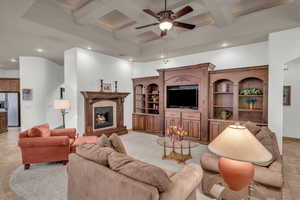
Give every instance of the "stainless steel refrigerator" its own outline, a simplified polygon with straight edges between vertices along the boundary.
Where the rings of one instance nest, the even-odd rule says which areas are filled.
[[[7,116],[8,126],[11,127],[16,127],[20,126],[19,121],[19,97],[18,93],[2,93],[1,91],[0,96],[0,111],[4,111],[7,112]]]

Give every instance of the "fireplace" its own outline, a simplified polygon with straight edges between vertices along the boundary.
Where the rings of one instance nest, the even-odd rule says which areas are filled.
[[[113,126],[113,108],[112,106],[109,106],[105,107],[94,107],[94,130],[95,130],[99,129]]]
[[[85,112],[85,135],[93,135],[100,136],[103,134],[110,134],[115,133],[120,134],[124,134],[128,132],[126,126],[124,125],[123,114],[124,116],[123,109],[124,98],[130,93],[108,92],[95,92],[85,91],[80,93],[84,96],[85,104],[84,108]]]

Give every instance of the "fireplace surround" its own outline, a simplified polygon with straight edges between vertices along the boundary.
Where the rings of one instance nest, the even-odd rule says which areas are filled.
[[[85,135],[93,135],[100,136],[103,134],[111,135],[112,133],[123,134],[129,133],[124,123],[124,117],[123,106],[125,98],[130,93],[110,92],[100,92],[86,91],[82,91],[81,94],[83,95],[84,99],[85,124]]]

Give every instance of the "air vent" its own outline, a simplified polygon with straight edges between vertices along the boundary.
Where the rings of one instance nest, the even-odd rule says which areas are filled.
[[[124,14],[117,10],[114,10],[112,11],[98,19],[97,24],[101,27],[109,31],[114,31],[119,30],[126,27],[131,25],[135,23],[136,22]]]

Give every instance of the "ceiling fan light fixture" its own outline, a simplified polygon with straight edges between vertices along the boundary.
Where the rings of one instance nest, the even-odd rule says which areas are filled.
[[[162,21],[159,25],[159,28],[163,31],[168,31],[173,27],[173,23],[167,20],[166,21]]]

